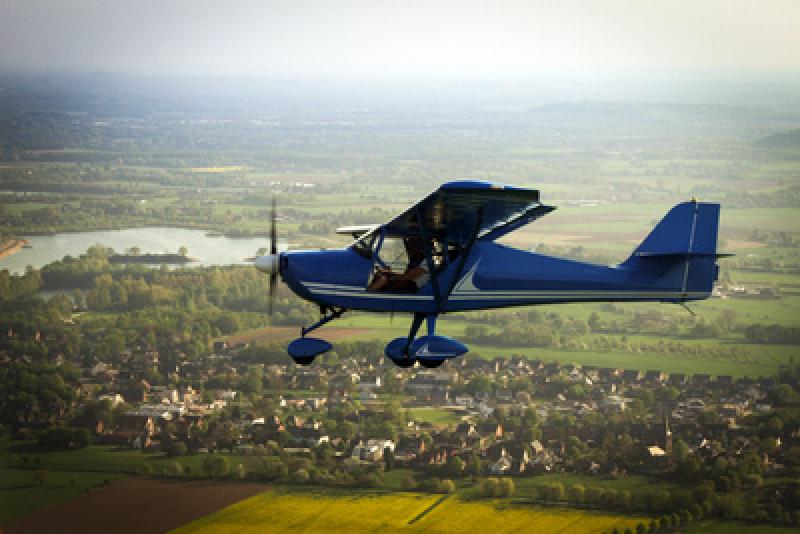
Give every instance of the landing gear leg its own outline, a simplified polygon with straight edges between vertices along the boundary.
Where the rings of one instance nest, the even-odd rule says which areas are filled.
[[[421,326],[422,322],[425,317],[422,313],[415,313],[413,318],[408,337],[407,338],[402,353],[402,358],[396,359],[395,362],[398,366],[406,368],[413,366],[415,361],[410,354],[410,348]]]
[[[342,308],[338,309],[331,308],[327,313],[323,309],[323,317],[318,321],[312,325],[301,329],[301,337],[296,339],[290,343],[287,349],[289,354],[295,362],[300,365],[307,365],[311,364],[316,356],[332,349],[332,345],[328,342],[321,339],[306,337],[307,334],[319,328],[325,324],[340,317],[347,310]]]

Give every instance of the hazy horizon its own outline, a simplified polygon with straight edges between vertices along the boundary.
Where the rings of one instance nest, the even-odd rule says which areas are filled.
[[[295,4],[285,2],[242,0],[224,3],[181,0],[165,3],[151,1],[106,3],[100,0],[38,1],[6,0],[0,7],[0,72],[91,74],[105,72],[151,76],[200,76],[313,81],[510,81],[573,80],[589,82],[653,77],[667,79],[748,79],[800,77],[800,33],[795,30],[800,17],[800,2],[778,0],[757,4],[745,1],[645,2],[614,0],[605,2],[565,1],[556,6],[544,1],[507,1],[491,6],[475,1],[413,3],[348,1],[338,2],[314,1]]]

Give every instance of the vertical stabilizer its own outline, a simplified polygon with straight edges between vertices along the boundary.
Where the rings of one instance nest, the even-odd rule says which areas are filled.
[[[671,209],[634,251],[630,258],[623,263],[622,267],[639,271],[643,274],[658,281],[659,285],[665,285],[681,294],[679,301],[706,297],[711,291],[718,274],[717,259],[717,243],[720,206],[715,203],[702,203],[694,201],[679,203]]]

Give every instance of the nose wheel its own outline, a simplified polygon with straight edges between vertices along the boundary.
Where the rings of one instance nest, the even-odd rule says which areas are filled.
[[[348,310],[345,309],[330,309],[318,322],[308,327],[301,328],[301,337],[294,340],[289,344],[287,349],[289,354],[295,363],[299,365],[310,365],[313,361],[315,357],[332,349],[332,345],[327,341],[322,339],[310,337],[306,337],[307,334],[319,328],[325,324],[338,318]]]

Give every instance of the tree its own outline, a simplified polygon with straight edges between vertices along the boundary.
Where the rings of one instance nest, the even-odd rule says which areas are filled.
[[[462,476],[464,469],[464,463],[462,459],[456,456],[451,456],[448,460],[446,464],[445,470],[450,476],[454,477],[458,477]]]
[[[466,467],[467,474],[474,476],[480,476],[482,468],[480,456],[476,453],[473,453],[469,459],[468,463]]]
[[[308,482],[309,478],[309,474],[307,470],[302,468],[295,471],[292,476],[295,482],[303,483]]]
[[[230,462],[226,457],[218,454],[211,454],[204,459],[202,465],[203,472],[208,476],[223,477],[227,475],[230,469]]]
[[[393,468],[394,462],[394,454],[393,450],[389,447],[385,447],[383,453],[385,471],[389,471]]]
[[[498,496],[498,492],[499,480],[496,478],[488,478],[481,481],[479,488],[480,495],[484,497],[494,497]]]
[[[498,489],[498,496],[503,497],[512,497],[515,492],[515,485],[513,479],[505,477],[499,480]]]
[[[164,474],[171,476],[179,476],[183,473],[183,469],[180,463],[175,461],[167,463],[164,467]]]
[[[587,322],[589,327],[592,332],[598,332],[601,328],[601,324],[600,317],[597,312],[593,312],[590,316]]]
[[[188,449],[185,443],[178,441],[173,441],[170,445],[168,449],[168,455],[173,457],[176,456],[181,456],[186,455]]]
[[[43,486],[49,474],[48,470],[44,469],[38,469],[34,471],[33,476],[35,481],[38,485]]]
[[[559,482],[555,482],[545,486],[545,495],[547,500],[552,501],[560,501],[564,499],[565,495],[565,490],[563,484]]]
[[[491,383],[487,377],[482,375],[478,375],[470,380],[467,384],[466,389],[467,392],[472,394],[481,393],[487,393],[491,391]]]
[[[672,449],[672,460],[679,464],[685,461],[690,451],[688,445],[681,439],[677,439],[674,443]]]
[[[729,332],[735,328],[736,324],[736,312],[731,309],[724,309],[720,311],[717,319],[717,323],[726,331]]]
[[[581,484],[571,484],[569,494],[572,501],[576,503],[583,503],[585,496],[585,487]]]
[[[447,494],[451,494],[455,492],[455,485],[453,481],[449,479],[442,479],[439,485],[439,492]]]

